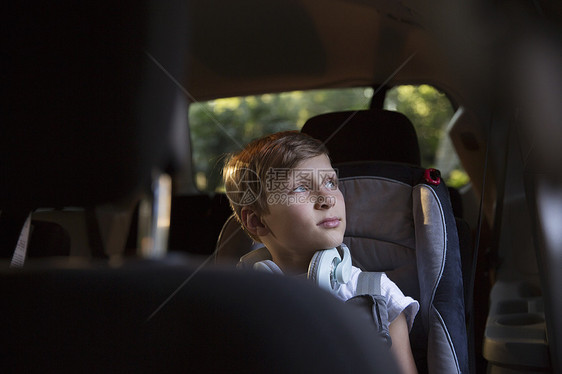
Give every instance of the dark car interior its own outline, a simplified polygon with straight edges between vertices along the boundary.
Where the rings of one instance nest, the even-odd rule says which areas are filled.
[[[554,1],[483,2],[339,0],[255,1],[147,0],[89,4],[67,1],[52,3],[27,2],[3,5],[2,131],[0,141],[0,242],[3,334],[1,372],[123,372],[396,372],[396,365],[381,346],[364,315],[341,304],[306,281],[235,269],[240,257],[259,247],[239,228],[217,173],[226,154],[240,149],[249,140],[275,131],[299,130],[325,142],[338,173],[348,207],[348,227],[344,240],[352,248],[353,264],[367,271],[384,271],[423,306],[410,336],[419,373],[557,373],[562,371],[562,278],[562,177],[560,170],[562,135],[562,6]],[[414,121],[400,103],[433,87],[441,101],[412,101],[412,111],[435,112],[442,101],[449,105],[438,145],[433,144],[434,127]],[[283,101],[297,98],[307,105],[284,108]],[[359,99],[348,105],[349,89],[358,92]],[[333,105],[323,107],[307,95]],[[428,143],[436,150],[428,162]],[[294,117],[280,116],[283,109]]]

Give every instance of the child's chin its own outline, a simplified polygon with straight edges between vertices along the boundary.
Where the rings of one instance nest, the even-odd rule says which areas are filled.
[[[322,246],[323,249],[327,249],[334,248],[338,246],[343,242],[343,238],[340,239],[342,240],[336,240],[325,243],[326,244]]]

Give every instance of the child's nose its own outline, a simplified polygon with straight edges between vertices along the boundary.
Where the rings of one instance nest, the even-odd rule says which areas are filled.
[[[316,199],[315,204],[315,208],[318,209],[328,209],[332,207],[336,204],[336,198],[334,194],[332,193],[328,193],[324,191],[322,191],[315,196]]]

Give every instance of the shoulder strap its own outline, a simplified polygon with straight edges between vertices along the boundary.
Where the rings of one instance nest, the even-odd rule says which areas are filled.
[[[358,277],[356,292],[355,296],[346,301],[346,303],[355,306],[368,315],[371,321],[375,326],[379,336],[386,345],[390,347],[392,343],[390,336],[387,306],[387,300],[381,293],[381,280],[382,272],[361,272]]]
[[[381,295],[381,278],[382,272],[361,272],[358,277],[358,281],[357,286],[356,295]]]

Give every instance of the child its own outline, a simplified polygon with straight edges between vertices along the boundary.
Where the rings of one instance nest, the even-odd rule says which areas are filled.
[[[327,149],[321,142],[303,133],[289,131],[275,134],[253,141],[241,151],[228,159],[223,170],[226,191],[232,208],[243,228],[255,242],[262,242],[269,252],[273,262],[283,273],[296,275],[306,273],[312,258],[317,251],[338,246],[342,243],[346,226],[345,202],[338,186],[337,176],[329,161]],[[403,295],[397,286],[383,274],[381,278],[381,294],[387,298],[389,329],[392,342],[392,350],[403,373],[415,373],[416,369],[409,342],[409,331],[419,307],[417,301]],[[345,301],[354,296],[360,269],[353,267],[351,271],[351,279],[338,290],[336,296]]]

